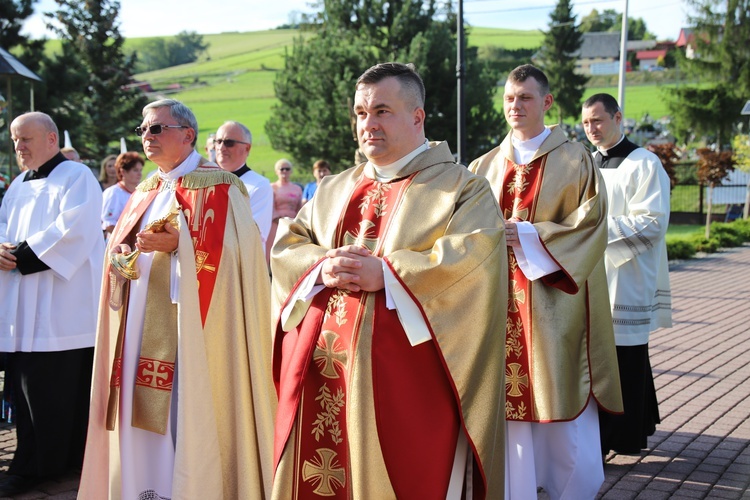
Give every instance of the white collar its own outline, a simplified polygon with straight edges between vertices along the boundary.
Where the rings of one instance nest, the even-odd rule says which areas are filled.
[[[196,169],[200,161],[200,156],[194,149],[186,158],[186,159],[175,168],[168,172],[161,171],[161,168],[157,169],[158,174],[163,181],[173,181],[191,172]]]
[[[551,129],[545,126],[543,131],[540,134],[533,138],[525,141],[519,139],[512,135],[511,139],[514,151],[514,159],[517,164],[524,164],[528,163],[547,137],[551,134]]]
[[[424,140],[426,141],[410,153],[398,160],[390,164],[383,166],[377,166],[368,161],[375,171],[376,179],[380,182],[385,182],[395,178],[399,171],[418,155],[429,149],[429,140]]]

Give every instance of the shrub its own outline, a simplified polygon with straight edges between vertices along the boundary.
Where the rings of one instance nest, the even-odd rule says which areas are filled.
[[[669,260],[684,259],[690,259],[695,255],[696,251],[694,243],[684,239],[678,239],[680,240],[668,241],[667,244],[667,254]]]
[[[714,253],[721,247],[720,242],[718,238],[713,235],[709,240],[702,236],[695,236],[691,241],[694,247],[697,252]]]

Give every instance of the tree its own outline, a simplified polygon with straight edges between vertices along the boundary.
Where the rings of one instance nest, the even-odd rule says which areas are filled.
[[[732,151],[717,151],[707,148],[702,148],[697,151],[699,157],[698,168],[698,178],[701,184],[708,186],[708,206],[706,219],[705,238],[709,240],[710,234],[710,226],[713,202],[713,189],[717,184],[721,184],[722,180],[733,170],[736,163]]]
[[[706,87],[692,86],[676,87],[669,90],[670,97],[668,104],[671,116],[670,129],[674,136],[686,144],[695,136],[714,137],[719,151],[729,139],[733,127],[740,115],[741,105],[743,101],[734,96],[734,90],[731,85],[721,83]]]
[[[676,184],[677,176],[675,166],[680,159],[675,143],[662,143],[658,144],[652,143],[647,146],[647,149],[655,154],[659,159],[663,167],[670,179],[670,189],[673,189]]]
[[[63,56],[49,65],[47,81],[56,83],[47,87],[49,100],[65,103],[64,107],[79,121],[70,127],[76,131],[76,144],[83,143],[80,149],[91,157],[101,157],[113,151],[111,144],[117,141],[119,137],[132,134],[132,128],[139,120],[145,98],[139,91],[128,89],[135,61],[133,56],[126,56],[123,51],[124,39],[119,31],[119,2],[115,0],[55,0],[59,9],[53,14],[47,14],[51,27],[61,39]],[[57,78],[70,78],[77,87],[60,89],[57,85]],[[58,113],[58,109],[53,109],[53,114]],[[65,66],[59,67],[62,62]]]
[[[612,9],[606,9],[600,14],[595,8],[590,13],[581,20],[580,27],[581,32],[620,32],[622,23],[622,13],[619,13]],[[645,21],[641,18],[628,17],[628,40],[652,40],[657,37],[648,31]]]
[[[694,25],[697,58],[693,59],[682,58],[681,65],[691,73],[699,76],[712,75],[715,80],[730,83],[737,96],[746,99],[750,97],[750,51],[747,44],[750,39],[750,0],[686,0],[696,14],[688,17],[690,23]]]
[[[565,117],[576,116],[580,113],[580,106],[588,77],[576,72],[577,55],[581,47],[583,39],[582,33],[576,25],[576,18],[572,13],[572,6],[570,0],[559,0],[557,6],[550,15],[549,30],[544,33],[544,41],[540,54],[540,65],[549,79],[550,88],[555,97],[555,105],[558,111],[558,123],[562,124]]]
[[[13,47],[24,44],[28,38],[20,34],[24,21],[33,14],[33,5],[39,0],[0,0],[0,47],[8,50]]]
[[[137,72],[144,72],[195,62],[208,48],[209,44],[204,42],[203,36],[195,32],[183,31],[171,38],[157,37],[145,41],[138,52]]]
[[[350,114],[356,79],[367,68],[379,62],[396,61],[413,63],[424,80],[427,95],[425,129],[428,137],[447,141],[455,147],[456,127],[456,63],[455,16],[449,3],[446,11],[438,11],[435,0],[422,1],[418,0],[323,0],[320,5],[322,9],[308,26],[313,35],[296,39],[275,82],[275,92],[279,101],[266,124],[266,129],[274,149],[287,151],[302,169],[308,169],[315,159],[324,158],[340,168],[350,166],[357,146]],[[494,108],[493,100],[498,74],[479,60],[476,49],[468,49],[466,55],[468,153],[474,158],[497,144],[504,133],[502,117]]]

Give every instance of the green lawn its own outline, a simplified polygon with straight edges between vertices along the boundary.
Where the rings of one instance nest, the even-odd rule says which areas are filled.
[[[689,237],[693,235],[700,235],[704,233],[705,229],[705,225],[674,225],[670,224],[667,232],[666,239],[667,243],[676,239],[684,239],[685,237]]]

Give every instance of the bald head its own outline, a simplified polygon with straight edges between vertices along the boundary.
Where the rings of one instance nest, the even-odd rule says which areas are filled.
[[[39,112],[30,112],[18,116],[11,124],[11,138],[13,142],[19,166],[25,170],[36,170],[56,155],[60,150],[58,140],[59,135],[57,127],[54,122],[47,114]]]

